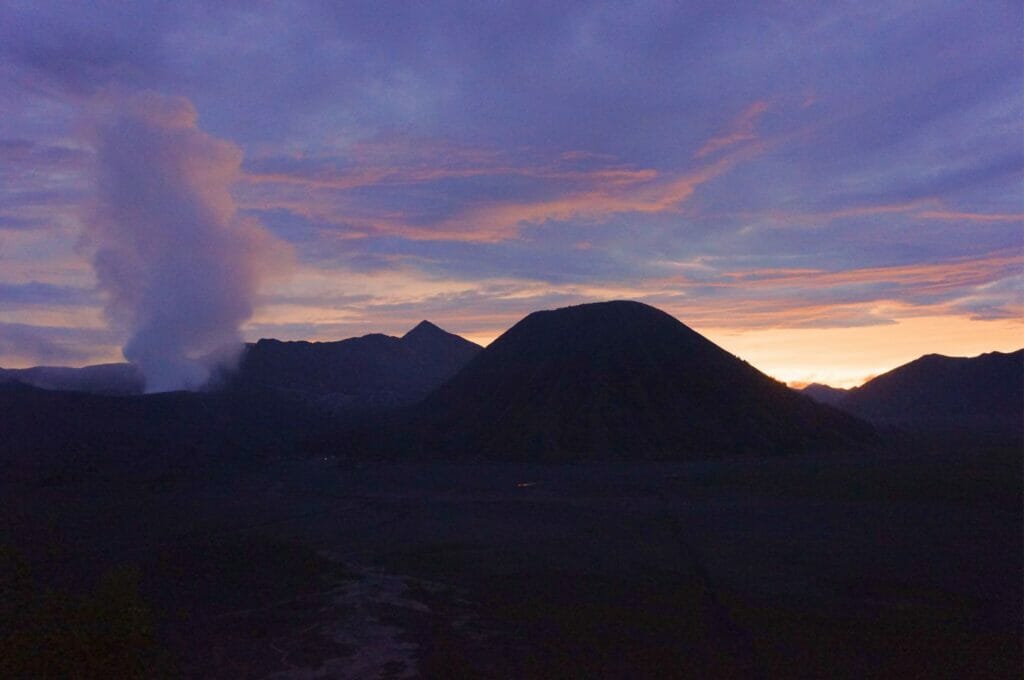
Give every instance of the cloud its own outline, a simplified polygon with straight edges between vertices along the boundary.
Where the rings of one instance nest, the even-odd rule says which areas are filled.
[[[100,102],[96,125],[97,204],[87,219],[85,235],[100,288],[108,295],[107,312],[111,320],[129,334],[123,355],[143,370],[148,391],[194,388],[204,382],[209,368],[203,361],[240,345],[239,326],[253,314],[253,303],[261,277],[278,266],[284,249],[255,220],[238,217],[229,189],[239,170],[243,154],[236,146],[208,135],[198,127],[196,111],[187,100],[148,93],[112,96]]]
[[[1023,33],[1005,30],[1022,22],[1024,10],[1011,3],[961,4],[825,3],[799,9],[785,4],[534,2],[485,7],[445,0],[432,5],[298,2],[285,5],[111,3],[10,4],[0,25],[0,159],[0,237],[6,282],[87,287],[91,282],[67,267],[82,206],[93,198],[93,150],[76,138],[80,112],[107,92],[148,89],[182,95],[202,113],[202,135],[231,141],[246,158],[231,187],[234,224],[253,217],[295,247],[303,267],[321,271],[332,287],[290,292],[294,300],[270,306],[293,329],[339,322],[330,309],[337,304],[369,329],[429,298],[433,315],[458,319],[462,303],[473,307],[475,333],[513,321],[513,306],[626,294],[664,300],[686,318],[763,328],[778,324],[881,324],[917,311],[995,319],[1015,310],[1013,292],[992,284],[1018,263],[965,265],[1020,247]],[[64,293],[36,288],[7,292],[57,316],[73,308],[45,302]],[[997,322],[977,322],[982,337]]]
[[[94,304],[98,302],[97,291],[91,289],[57,285],[35,281],[17,284],[0,282],[0,310],[7,308],[17,308],[27,306],[74,306]]]
[[[766,101],[757,101],[748,106],[744,111],[731,125],[729,131],[724,134],[711,138],[694,153],[694,158],[701,158],[740,143],[756,139],[755,128],[757,121],[770,108]]]
[[[699,187],[760,152],[761,146],[751,145],[711,162],[669,174],[646,168],[631,168],[602,159],[570,155],[545,164],[485,164],[458,168],[421,166],[369,167],[358,170],[339,171],[292,161],[276,161],[278,172],[248,175],[248,181],[256,185],[245,191],[244,203],[251,209],[263,211],[282,210],[297,214],[309,221],[341,226],[353,236],[388,235],[416,241],[440,241],[492,243],[517,239],[524,227],[551,222],[575,221],[594,224],[618,214],[654,214],[678,211]],[[582,162],[584,167],[565,166],[567,162]],[[293,171],[284,174],[280,170],[290,165]],[[263,184],[278,185],[269,189],[261,188]]]
[[[24,367],[41,364],[72,365],[84,363],[91,360],[109,360],[116,343],[116,335],[105,329],[60,327],[0,322],[0,359],[5,367]]]
[[[727,272],[726,277],[737,284],[753,287],[777,287],[806,288],[812,290],[867,284],[871,285],[894,284],[907,287],[915,294],[962,291],[969,287],[984,285],[1010,275],[1024,266],[1024,254],[1013,252],[1001,252],[982,257],[959,258],[943,262],[856,268],[838,271],[826,271],[811,269],[776,269]]]
[[[457,217],[439,225],[433,225],[419,229],[401,225],[396,228],[383,228],[386,233],[399,233],[411,239],[445,238],[454,240],[499,241],[516,236],[523,225],[557,221],[581,220],[587,222],[602,221],[613,215],[628,213],[650,214],[678,210],[692,195],[699,186],[723,174],[737,162],[738,157],[728,157],[671,178],[656,178],[646,182],[623,185],[619,183],[600,183],[581,192],[569,193],[554,199],[533,202],[497,203],[470,209]]]
[[[943,210],[929,210],[918,213],[917,217],[924,219],[963,222],[970,223],[974,222],[987,223],[1000,222],[1024,224],[1024,213],[979,213]]]
[[[50,222],[42,217],[29,217],[5,214],[0,214],[0,230],[19,231],[28,231],[47,226]]]

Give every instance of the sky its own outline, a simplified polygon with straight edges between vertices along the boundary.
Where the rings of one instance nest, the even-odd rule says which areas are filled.
[[[531,311],[606,299],[635,299],[657,306],[780,381],[851,386],[928,352],[965,356],[1024,347],[1024,10],[1019,2],[529,2],[0,2],[0,366],[81,365],[139,356],[140,337],[168,337],[157,322],[172,308],[188,318],[225,312],[229,324],[182,336],[188,352],[229,337],[332,340],[375,332],[402,334],[423,318],[484,345]],[[238,292],[237,305],[222,295],[208,308],[203,286]],[[149,295],[158,278],[171,295]]]

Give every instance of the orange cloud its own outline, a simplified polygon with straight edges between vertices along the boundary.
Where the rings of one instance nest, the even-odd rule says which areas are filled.
[[[395,210],[389,214],[367,213],[336,194],[318,197],[313,190],[321,188],[354,188],[357,184],[349,180],[309,182],[296,178],[285,183],[294,185],[294,191],[252,192],[243,201],[247,207],[264,209],[284,208],[309,218],[334,223],[342,222],[348,226],[374,233],[397,235],[413,240],[449,240],[469,242],[498,242],[515,237],[523,224],[574,218],[602,219],[612,214],[630,212],[652,213],[673,210],[688,199],[698,186],[727,171],[741,156],[733,155],[672,179],[662,180],[656,171],[649,169],[604,168],[591,171],[531,171],[552,179],[563,179],[587,185],[585,189],[567,192],[558,198],[531,202],[499,202],[472,207],[451,218],[435,223],[415,224],[409,215]],[[423,182],[427,175],[420,175]]]
[[[758,120],[769,108],[769,104],[764,101],[755,101],[746,108],[737,119],[732,122],[729,132],[712,138],[694,153],[694,158],[702,158],[725,148],[747,141],[756,139],[755,127]]]
[[[809,226],[838,219],[887,214],[909,213],[919,209],[925,205],[935,205],[936,201],[929,199],[908,202],[867,205],[842,208],[831,210],[799,213],[782,210],[772,210],[762,213],[743,213],[748,217],[766,217],[777,223],[792,225]]]
[[[1004,252],[992,254],[978,258],[964,258],[938,263],[920,263],[882,267],[860,268],[833,272],[810,269],[765,269],[726,273],[736,285],[770,287],[796,286],[815,289],[848,285],[890,283],[915,286],[917,292],[932,293],[960,289],[965,287],[982,285],[1018,272],[1024,267],[1024,256],[1018,253],[1008,254]]]
[[[775,210],[760,214],[777,222],[800,225],[806,225],[846,218],[890,214],[905,214],[914,219],[972,222],[983,223],[1024,222],[1024,213],[975,213],[947,210],[941,207],[941,201],[934,198],[928,198],[915,201],[856,206],[832,210],[803,213],[794,213]],[[758,217],[752,213],[749,217]]]
[[[529,163],[515,163],[502,160],[497,153],[482,150],[452,149],[436,143],[422,142],[409,146],[397,143],[357,147],[349,158],[356,161],[355,167],[346,168],[317,167],[313,158],[307,166],[297,165],[289,171],[248,171],[242,180],[251,184],[297,185],[312,189],[326,189],[345,190],[368,186],[427,183],[445,179],[496,176],[505,175],[580,182],[604,181],[625,184],[649,180],[658,175],[655,170],[612,165],[595,169],[568,168],[563,163],[610,158],[579,152],[562,153],[555,162]]]
[[[384,230],[412,239],[434,240],[439,239],[491,242],[506,240],[517,235],[522,224],[578,218],[596,220],[622,213],[656,213],[676,210],[693,194],[697,187],[726,172],[741,159],[749,156],[748,152],[724,157],[714,163],[683,174],[673,179],[626,183],[611,181],[596,174],[593,187],[576,193],[568,193],[556,199],[528,202],[503,202],[476,207],[438,225],[423,226],[399,225],[383,226]]]
[[[995,214],[973,213],[939,210],[935,210],[918,213],[918,217],[926,219],[977,222],[1024,222],[1024,213],[1013,213]]]
[[[710,277],[706,272],[696,278],[684,274],[646,280],[643,299],[697,323],[739,329],[879,326],[894,323],[893,309],[902,318],[923,315],[942,315],[990,320],[998,318],[1024,320],[1024,306],[1002,294],[986,304],[987,291],[994,285],[1000,285],[1024,270],[1024,254],[1003,251],[980,257],[959,259],[946,262],[860,268],[832,272],[806,268],[783,269],[777,268],[734,271]]]
[[[443,145],[436,150],[438,158],[424,157],[420,148],[410,149],[400,144],[373,148],[365,156],[366,165],[350,169],[303,167],[301,163],[285,171],[249,172],[244,176],[239,199],[246,207],[261,209],[285,209],[312,219],[345,225],[365,232],[397,235],[414,240],[452,240],[472,242],[498,242],[516,237],[524,224],[575,218],[599,220],[618,213],[655,213],[677,210],[700,185],[728,171],[735,164],[763,151],[764,144],[748,144],[712,162],[668,178],[651,168],[636,168],[612,164],[594,168],[579,168],[568,165],[579,161],[612,159],[576,151],[563,153],[553,160],[537,163],[507,163],[492,153],[456,150],[447,156]],[[505,175],[527,177],[561,183],[562,191],[556,198],[471,204],[450,217],[431,222],[416,221],[415,213],[395,210],[383,215],[379,210],[359,205],[357,199],[347,197],[347,191],[368,186],[426,184],[443,179]],[[754,103],[745,115],[752,120],[768,106],[762,103]]]

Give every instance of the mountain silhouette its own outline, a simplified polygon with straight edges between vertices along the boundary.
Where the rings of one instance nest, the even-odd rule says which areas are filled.
[[[269,455],[301,453],[302,442],[334,427],[338,413],[353,417],[413,402],[428,393],[480,351],[480,347],[424,321],[400,339],[379,334],[327,343],[261,341],[244,349],[237,372],[218,376],[223,383],[198,392],[171,392],[143,396],[141,378],[130,364],[70,369],[43,367],[0,373],[0,474],[63,479],[126,473],[157,479],[169,471]],[[138,380],[128,393],[112,391],[108,373]],[[44,390],[21,378],[37,379]]]
[[[445,331],[428,321],[423,321],[401,338],[376,334],[332,342],[283,341],[264,339],[246,346],[236,371],[221,378],[229,391],[272,392],[293,397],[333,412],[349,412],[383,410],[413,403],[421,399],[466,365],[481,349],[478,345]]]
[[[10,382],[14,381],[48,390],[87,392],[97,394],[120,395],[140,394],[144,388],[144,379],[137,367],[128,363],[113,363],[87,366],[79,368],[60,366],[39,366],[22,369],[0,369],[0,382]]]
[[[48,478],[56,482],[115,474],[129,474],[149,480],[177,470],[179,474],[208,464],[223,466],[239,460],[294,453],[297,439],[321,425],[321,419],[298,403],[261,394],[197,392],[169,392],[146,395],[106,395],[75,391],[46,390],[13,381],[0,384],[0,469],[7,478]]]
[[[848,395],[849,390],[818,383],[810,383],[799,390],[801,393],[820,403],[832,406],[838,406],[841,401]]]
[[[686,458],[733,454],[776,454],[859,445],[872,437],[870,426],[842,412],[819,404],[754,369],[659,309],[635,302],[613,301],[531,313],[482,351],[463,369],[411,412],[404,441],[392,445],[400,449],[416,448],[425,456],[509,459],[644,458]]]
[[[915,427],[962,428],[996,428],[1020,433],[1024,428],[1024,349],[1010,353],[992,352],[969,358],[929,354],[877,377],[857,388],[852,389],[837,405],[844,410],[875,422]]]

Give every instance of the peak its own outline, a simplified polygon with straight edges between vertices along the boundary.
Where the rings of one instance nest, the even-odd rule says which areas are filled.
[[[525,319],[557,319],[598,320],[605,319],[616,324],[624,318],[638,318],[667,316],[664,312],[641,302],[626,300],[614,300],[573,305],[554,309],[536,311],[528,315]]]
[[[597,313],[615,310],[625,310],[638,311],[642,310],[650,312],[660,312],[660,310],[640,302],[631,300],[613,300],[609,301],[594,302],[568,306],[539,313],[570,313],[579,312]]]
[[[405,334],[402,339],[407,339],[411,337],[424,336],[442,334],[448,335],[446,334],[448,333],[436,325],[427,320],[423,320],[412,329]]]
[[[617,333],[635,331],[644,327],[681,327],[689,329],[677,319],[669,314],[652,306],[640,302],[628,300],[615,300],[602,302],[586,303],[549,310],[537,311],[527,316],[521,323],[529,327],[568,326],[579,324],[595,325],[611,329],[615,329]]]
[[[450,349],[454,347],[461,348],[457,351],[464,351],[468,350],[477,351],[481,348],[477,345],[455,334],[449,332],[428,321],[424,320],[400,338],[406,345],[414,348],[418,347],[422,349],[431,348],[436,349],[446,347]]]

